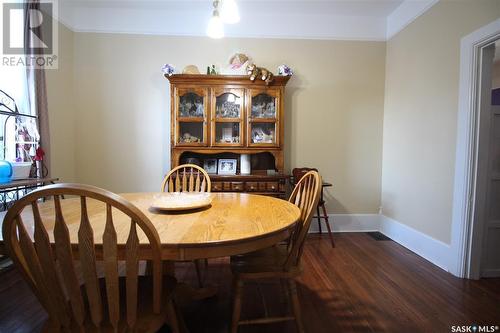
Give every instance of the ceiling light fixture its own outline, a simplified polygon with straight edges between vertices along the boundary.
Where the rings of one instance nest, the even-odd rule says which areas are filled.
[[[210,38],[219,39],[224,37],[224,26],[219,14],[219,2],[221,1],[215,0],[213,3],[214,10],[213,11],[212,16],[209,21],[208,24],[206,32],[207,34]]]
[[[240,21],[240,17],[238,8],[237,4],[235,0],[222,0],[221,9],[221,18],[224,23],[229,24],[234,24],[239,22]]]

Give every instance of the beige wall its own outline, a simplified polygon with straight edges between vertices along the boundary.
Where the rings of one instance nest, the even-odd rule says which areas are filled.
[[[225,38],[217,41],[206,38],[146,36],[141,35],[74,33],[74,104],[76,108],[76,173],[78,181],[98,185],[116,191],[153,191],[158,189],[163,173],[169,168],[169,82],[159,73],[162,63],[174,63],[179,70],[188,64],[196,64],[202,72],[207,65],[225,63],[231,54],[237,51],[251,55],[257,64],[273,70],[281,63],[289,64],[296,73],[287,86],[286,153],[286,166],[314,166],[320,169],[325,180],[334,182],[335,186],[328,194],[328,207],[331,212],[377,213],[380,203],[381,161],[385,63],[385,42],[362,42]]]
[[[51,172],[53,176],[59,177],[62,181],[71,182],[76,181],[76,168],[75,159],[76,149],[75,142],[76,138],[75,133],[75,115],[73,81],[73,43],[74,33],[63,25],[59,23],[59,51],[58,53],[59,65],[57,70],[46,70],[47,89],[49,110],[49,119],[51,150]]]
[[[458,100],[460,41],[462,37],[500,17],[500,1],[441,1],[390,40],[387,44],[383,150],[382,204],[384,214],[398,221],[445,243],[450,243],[451,231],[452,204]]]

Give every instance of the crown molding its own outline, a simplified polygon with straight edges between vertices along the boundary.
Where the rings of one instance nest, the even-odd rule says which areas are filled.
[[[438,2],[440,0],[422,0],[416,1],[406,0],[387,17],[386,34],[386,40],[389,40],[423,14]]]
[[[226,25],[226,37],[250,38],[299,39],[326,40],[374,41],[386,41],[434,5],[439,0],[404,0],[400,4],[398,0],[387,0],[385,7],[377,8],[373,2],[362,2],[366,9],[344,8],[338,11],[315,8],[302,12],[296,3],[289,9],[276,7],[276,1],[269,2],[269,11],[264,9],[256,13],[256,8],[249,6],[250,2],[241,2],[241,21],[234,25]],[[197,6],[191,10],[180,2],[123,1],[119,7],[115,1],[60,1],[59,20],[74,32],[95,33],[126,34],[205,37],[205,30],[210,14],[210,1],[196,2]],[[328,2],[321,5],[326,6]]]

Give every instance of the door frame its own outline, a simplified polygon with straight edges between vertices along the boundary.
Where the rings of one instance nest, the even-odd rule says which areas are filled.
[[[457,128],[456,154],[451,239],[449,269],[452,274],[464,278],[479,278],[479,265],[474,264],[478,256],[473,254],[473,249],[482,238],[482,228],[475,227],[476,222],[474,218],[476,207],[477,165],[479,134],[479,127],[481,64],[481,52],[483,47],[500,38],[500,18],[462,38],[461,43],[460,68],[459,104]]]

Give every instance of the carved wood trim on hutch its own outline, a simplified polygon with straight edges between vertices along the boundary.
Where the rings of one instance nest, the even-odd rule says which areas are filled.
[[[204,158],[238,158],[238,172],[240,163],[239,154],[251,154],[253,164],[257,164],[257,169],[252,168],[252,175],[209,175],[215,184],[214,191],[250,192],[284,197],[287,176],[284,171],[284,89],[290,77],[278,76],[267,86],[264,81],[257,79],[253,82],[246,76],[208,75],[194,75],[178,74],[166,77],[170,81],[171,105],[171,167],[173,168],[185,162],[186,156],[198,158],[202,167]],[[229,101],[231,113],[222,115],[217,113],[222,104]],[[276,174],[268,175],[265,169],[259,169],[259,165],[268,169],[273,167]],[[251,103],[255,98],[253,110]],[[227,133],[233,133],[228,139]],[[228,109],[223,108],[221,113]]]

